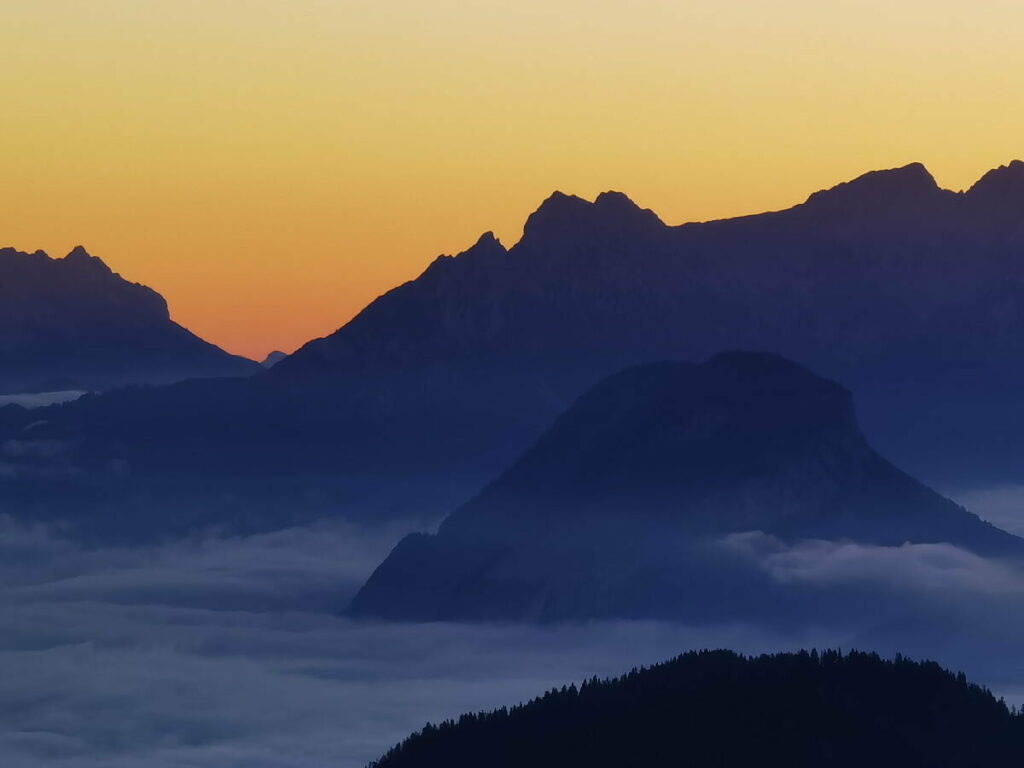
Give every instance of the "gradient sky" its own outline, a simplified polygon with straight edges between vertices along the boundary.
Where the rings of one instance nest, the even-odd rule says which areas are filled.
[[[175,319],[229,350],[255,357],[332,331],[376,295],[416,274],[437,254],[461,251],[490,228],[509,245],[518,238],[525,216],[555,188],[589,197],[618,188],[673,223],[780,208],[866,170],[923,160],[944,186],[962,189],[985,170],[1024,155],[1024,101],[1022,97],[1024,6],[1018,1],[882,0],[508,0],[5,0],[0,7],[0,132],[0,244],[61,255],[80,242],[129,279],[147,283],[167,296]]]

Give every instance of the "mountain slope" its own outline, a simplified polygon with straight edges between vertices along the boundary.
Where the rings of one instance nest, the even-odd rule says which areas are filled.
[[[52,259],[41,251],[31,254],[0,248],[0,391],[9,393],[75,389],[92,390],[134,384],[163,384],[191,377],[246,375],[258,368],[250,361],[228,354],[171,321],[164,298],[148,287],[127,282],[79,246],[62,259]]]
[[[1013,764],[1024,758],[1024,722],[987,691],[931,663],[883,660],[874,654],[802,653],[747,658],[725,651],[690,652],[668,662],[607,681],[593,680],[550,692],[526,704],[489,713],[463,715],[458,721],[425,727],[373,764],[373,768],[468,768],[476,766],[558,768],[575,765],[593,768],[672,765],[707,766],[781,765],[811,768],[827,765],[839,768],[876,764],[904,768]]]
[[[726,602],[712,585],[734,576],[722,571],[727,559],[713,544],[729,534],[758,530],[787,540],[840,539],[887,546],[945,542],[990,555],[1024,555],[1024,541],[998,530],[903,473],[871,449],[858,428],[849,392],[775,355],[736,352],[718,355],[703,364],[661,363],[632,368],[604,380],[578,400],[516,463],[443,522],[435,536],[413,535],[402,541],[372,576],[351,605],[355,614],[419,620],[516,618],[579,619],[611,616],[693,618],[709,607],[726,610]]]

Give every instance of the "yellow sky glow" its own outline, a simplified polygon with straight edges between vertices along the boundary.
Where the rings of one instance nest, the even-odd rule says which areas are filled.
[[[175,319],[231,351],[258,357],[275,348],[289,350],[342,324],[373,297],[418,273],[435,255],[462,250],[490,228],[508,245],[518,239],[525,216],[555,188],[589,197],[618,188],[673,223],[784,208],[815,190],[872,169],[923,161],[945,187],[965,188],[985,170],[1024,155],[1023,4],[1016,2],[929,0],[736,0],[389,0],[9,0],[0,6],[0,136],[0,244],[61,255],[80,242],[127,278],[149,284],[167,297]]]

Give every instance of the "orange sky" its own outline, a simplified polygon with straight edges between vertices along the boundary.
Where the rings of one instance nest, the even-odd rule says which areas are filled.
[[[673,223],[779,208],[800,201],[810,192],[871,169],[923,160],[943,185],[961,189],[989,168],[1024,155],[1023,45],[1024,3],[881,0],[544,0],[5,0],[0,8],[0,132],[0,244],[61,255],[80,242],[127,278],[149,284],[167,297],[176,320],[232,351],[256,357],[334,330],[374,296],[415,275],[438,253],[462,250],[491,228],[509,245],[518,238],[525,216],[555,188],[589,197],[618,188]]]

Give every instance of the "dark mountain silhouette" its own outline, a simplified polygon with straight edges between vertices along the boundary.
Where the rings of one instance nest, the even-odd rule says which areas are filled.
[[[377,299],[335,334],[312,342],[254,378],[229,384],[203,382],[139,392],[113,393],[45,411],[0,417],[0,439],[22,444],[0,482],[0,501],[13,511],[89,521],[119,517],[152,528],[154,504],[168,504],[157,528],[217,525],[268,527],[319,514],[365,515],[441,514],[521,453],[577,394],[613,371],[654,359],[702,360],[726,348],[782,353],[855,390],[864,424],[884,453],[918,476],[947,488],[1024,481],[1024,412],[1018,400],[1024,381],[1024,334],[1020,333],[1024,292],[1024,164],[1017,162],[991,172],[965,193],[942,191],[922,165],[875,172],[822,192],[786,211],[671,227],[618,192],[601,194],[593,203],[556,192],[528,218],[521,241],[508,250],[489,233],[461,255],[436,259],[420,276]],[[48,426],[24,431],[42,418]]]
[[[253,362],[226,353],[170,320],[165,300],[151,288],[127,282],[79,245],[63,259],[52,259],[41,251],[31,254],[0,248],[0,392],[13,393],[65,390],[99,390],[131,384],[164,384],[197,376],[233,376],[251,373],[257,368]]]
[[[915,662],[899,657],[890,661],[867,653],[807,652],[746,658],[727,651],[690,652],[671,661],[609,680],[591,680],[554,690],[524,705],[460,717],[437,726],[429,725],[393,749],[370,768],[516,768],[527,765],[543,768],[685,765],[700,766],[769,766],[857,768],[868,764],[906,768],[958,768],[969,765],[1013,765],[1024,759],[1024,720],[988,691],[930,662]]]
[[[958,353],[977,362],[1004,354],[993,335],[1007,332],[1011,319],[983,306],[981,300],[1005,290],[1007,261],[993,262],[1000,245],[1019,244],[1024,231],[1024,163],[990,172],[966,194],[941,190],[921,164],[872,173],[811,196],[805,204],[782,212],[671,228],[620,193],[603,193],[592,203],[556,192],[527,220],[522,240],[509,252],[489,234],[459,257],[440,257],[421,277],[388,293],[334,335],[306,344],[275,376],[348,372],[355,366],[431,365],[491,359],[552,360],[574,351],[571,363],[592,357],[644,360],[657,353],[691,358],[734,347],[799,352],[845,367],[909,356],[906,366],[928,357],[916,345],[925,340],[930,354],[939,344],[935,331],[956,332],[942,342],[948,358]],[[954,236],[969,238],[973,248],[968,253]],[[1016,212],[1008,221],[993,221],[1007,209]],[[890,318],[911,321],[910,327],[889,325]],[[985,334],[969,334],[959,326],[963,322]]]
[[[993,527],[898,470],[870,447],[857,426],[851,395],[843,388],[781,358],[765,353],[721,353],[703,364],[660,363],[631,368],[606,379],[580,398],[514,465],[444,521],[436,535],[413,534],[400,543],[353,600],[354,614],[418,620],[519,618],[570,619],[615,616],[698,618],[705,609],[734,610],[715,585],[736,574],[722,573],[722,557],[713,544],[727,534],[758,530],[785,539],[842,539],[881,545],[946,542],[991,555],[1024,555],[1024,541]]]

